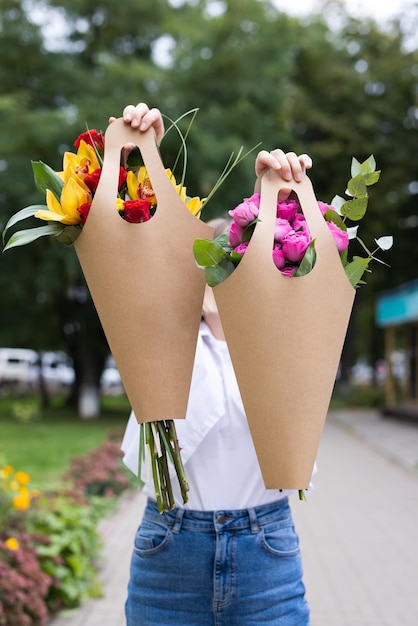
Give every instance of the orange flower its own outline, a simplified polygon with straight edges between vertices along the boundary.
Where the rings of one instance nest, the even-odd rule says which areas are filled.
[[[30,481],[30,477],[27,473],[22,471],[18,471],[15,475],[15,480],[21,485],[27,485]]]
[[[7,548],[13,551],[14,551],[18,550],[20,546],[18,540],[12,536],[5,541],[5,546],[6,544]]]
[[[30,499],[31,501],[29,490],[23,488],[19,490],[19,492],[13,499],[13,504],[14,508],[20,511],[24,511],[29,509],[30,505]]]

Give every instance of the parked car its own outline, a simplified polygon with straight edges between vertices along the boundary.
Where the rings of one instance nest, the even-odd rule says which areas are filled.
[[[0,388],[3,388],[20,391],[26,391],[31,385],[31,372],[33,367],[36,367],[39,358],[37,352],[31,349],[17,348],[0,348]]]
[[[53,393],[68,389],[73,383],[75,379],[75,374],[71,360],[65,352],[59,351],[56,352],[50,351],[39,353],[39,358],[36,364],[31,367],[30,374],[30,383],[33,389],[39,388],[40,382],[40,375],[42,372],[42,378],[48,392]]]
[[[65,353],[60,351],[56,352],[49,351],[39,353],[35,350],[20,348],[0,348],[0,389],[22,393],[39,391],[41,373],[45,385],[48,392],[53,393],[66,389],[74,383],[75,375],[71,361]]]

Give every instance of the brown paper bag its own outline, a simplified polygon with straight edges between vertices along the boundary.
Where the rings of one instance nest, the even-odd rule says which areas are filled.
[[[108,126],[105,137],[105,152],[102,175],[86,223],[74,245],[100,319],[121,376],[129,400],[139,422],[185,417],[195,352],[205,284],[204,274],[195,264],[192,249],[195,238],[212,236],[212,229],[190,213],[167,176],[156,145],[153,130],[141,133],[119,119]],[[129,223],[121,219],[116,209],[116,201],[121,149],[126,143],[133,143],[139,147],[157,198],[156,214],[147,222],[139,224]]]
[[[335,244],[318,206],[310,181],[306,176],[301,183],[283,181],[279,173],[270,170],[262,179],[259,219],[247,250],[239,265],[228,279],[214,288],[214,292],[263,476],[267,488],[304,489],[309,485],[330,400],[354,298],[355,291],[347,279]],[[271,260],[278,191],[283,187],[289,187],[296,192],[312,236],[316,241],[317,263],[308,275],[296,278],[282,275]]]

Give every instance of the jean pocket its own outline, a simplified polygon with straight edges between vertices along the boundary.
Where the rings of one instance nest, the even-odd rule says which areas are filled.
[[[261,545],[270,553],[276,556],[283,557],[291,557],[297,555],[299,552],[299,540],[294,528],[292,520],[290,520],[285,522],[284,521],[268,524],[262,527],[258,536]]]
[[[172,539],[172,533],[169,527],[152,521],[148,519],[143,519],[135,537],[134,550],[135,553],[141,556],[151,555],[160,552],[166,548]]]

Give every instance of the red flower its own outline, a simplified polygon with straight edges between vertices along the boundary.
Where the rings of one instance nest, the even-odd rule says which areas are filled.
[[[84,178],[84,182],[88,187],[93,194],[96,190],[98,185],[102,169],[101,168],[97,168],[97,169],[90,173],[86,174]]]
[[[85,203],[78,207],[77,209],[80,214],[81,218],[81,224],[85,224],[86,221],[91,207],[91,202],[87,203]]]
[[[95,148],[101,151],[105,150],[104,149],[104,137],[103,133],[93,129],[80,134],[74,143],[74,146],[78,148],[80,144],[81,140]]]
[[[122,167],[120,167],[119,178],[118,187],[118,191],[121,189],[126,180],[127,176],[127,171]]]
[[[128,222],[133,223],[141,223],[149,220],[151,216],[150,212],[151,204],[148,200],[142,199],[137,200],[128,200],[124,202],[124,207],[123,212],[121,212],[122,217]]]
[[[92,172],[85,175],[84,180],[85,183],[93,194],[96,192],[98,184],[100,179],[102,168],[98,168]],[[118,187],[118,191],[121,189],[127,178],[127,174],[126,170],[122,167],[120,167],[119,176]]]

